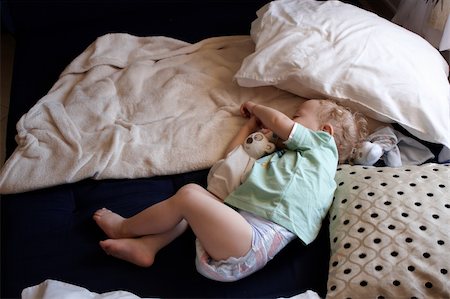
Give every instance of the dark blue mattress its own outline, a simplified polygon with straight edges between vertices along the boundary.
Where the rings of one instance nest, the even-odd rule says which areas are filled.
[[[106,206],[126,216],[132,215],[148,206],[173,194],[179,187],[188,182],[204,183],[206,172],[201,171],[174,176],[134,180],[83,181],[78,183],[32,192],[2,197],[2,298],[19,296],[21,289],[41,282],[49,278],[63,281],[82,286],[99,293],[118,289],[130,291],[142,297],[272,297],[293,295],[308,289],[313,289],[323,294],[327,283],[329,243],[327,229],[322,230],[319,238],[312,245],[305,247],[298,241],[293,242],[262,270],[241,281],[230,283],[220,283],[205,278],[196,272],[194,264],[195,251],[194,236],[191,231],[187,231],[184,235],[159,252],[154,265],[149,268],[141,268],[106,255],[98,245],[98,241],[106,237],[91,219],[94,210]]]
[[[205,185],[207,170],[169,176],[127,180],[86,180],[76,183],[25,193],[1,196],[1,298],[18,298],[23,288],[40,283],[47,279],[55,279],[84,287],[99,293],[115,290],[126,290],[142,297],[268,297],[291,296],[311,289],[325,296],[329,257],[328,226],[325,222],[318,238],[313,244],[305,247],[296,239],[262,270],[238,282],[222,283],[208,280],[196,272],[194,263],[195,251],[193,233],[188,231],[158,254],[155,264],[149,268],[141,268],[107,256],[97,244],[105,236],[92,219],[93,212],[100,207],[107,207],[125,216],[133,215],[146,207],[172,195],[183,185],[192,181]],[[269,1],[192,1],[95,0],[91,1],[1,1],[2,30],[8,30],[16,39],[16,47],[7,136],[7,156],[15,149],[15,124],[51,87],[65,67],[97,37],[110,32],[124,32],[140,36],[163,35],[191,42],[214,36],[248,34],[257,9]]]

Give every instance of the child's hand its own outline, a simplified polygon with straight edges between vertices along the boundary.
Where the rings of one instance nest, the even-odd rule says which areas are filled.
[[[242,116],[246,118],[250,118],[253,114],[253,107],[257,105],[256,104],[250,101],[248,101],[241,105],[240,110],[241,116]]]
[[[270,135],[274,133],[270,130],[266,128],[261,128],[260,132],[267,136],[267,135],[271,134]]]
[[[248,129],[252,132],[254,132],[258,131],[260,127],[260,123],[258,119],[254,116],[251,116],[248,120],[245,125],[246,125]]]

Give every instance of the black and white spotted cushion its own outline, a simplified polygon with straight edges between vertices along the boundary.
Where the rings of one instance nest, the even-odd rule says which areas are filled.
[[[419,166],[406,166],[398,168],[382,167],[368,167],[344,165],[339,167],[336,177],[338,186],[330,213],[330,231],[331,253],[327,298],[450,298],[450,165],[430,164]]]

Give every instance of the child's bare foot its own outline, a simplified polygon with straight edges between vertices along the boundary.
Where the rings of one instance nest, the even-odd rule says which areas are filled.
[[[153,247],[149,246],[148,242],[144,242],[142,238],[130,239],[124,238],[126,239],[109,239],[104,241],[100,241],[100,245],[106,253],[112,256],[126,261],[137,265],[143,267],[149,267],[153,264],[154,260],[157,250],[155,252]]]
[[[106,234],[109,238],[118,239],[118,238],[131,237],[124,234],[122,228],[122,224],[125,219],[121,216],[105,208],[103,208],[98,210],[94,213],[93,218],[99,226]]]
[[[148,267],[152,265],[157,252],[184,232],[188,226],[188,224],[184,219],[174,228],[164,233],[152,235],[148,235],[137,238],[133,238],[111,239],[100,242],[100,245],[106,253],[117,258],[127,261],[142,267]]]

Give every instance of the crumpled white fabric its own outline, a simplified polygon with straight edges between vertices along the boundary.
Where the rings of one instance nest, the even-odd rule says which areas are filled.
[[[100,294],[90,291],[85,288],[71,284],[60,281],[48,279],[43,282],[37,285],[26,288],[22,291],[22,299],[62,299],[60,298],[69,299],[136,299],[141,298],[129,292],[125,291],[113,291],[105,293]]]
[[[306,292],[292,296],[287,298],[281,297],[278,299],[321,299],[321,298],[316,292],[309,290],[306,291]]]
[[[138,299],[140,298],[145,299],[147,298],[137,296],[130,292],[118,290],[100,294],[92,292],[85,288],[60,281],[48,279],[37,285],[26,288],[22,291],[22,299],[62,299],[60,298],[69,299]],[[313,291],[309,290],[305,292],[288,298],[281,297],[278,299],[320,299],[319,295]]]
[[[239,108],[242,103],[249,100],[274,107],[286,113],[292,111],[304,99],[272,87],[250,88],[241,87],[233,80],[233,76],[246,56],[254,50],[254,45],[249,36],[232,36],[214,37],[192,44],[166,37],[138,37],[120,32],[99,37],[66,68],[51,90],[30,109],[17,123],[17,148],[0,171],[0,194],[18,193],[82,180],[88,178],[99,179],[138,178],[179,173],[209,168],[223,156],[224,149],[245,121],[240,115]]]

